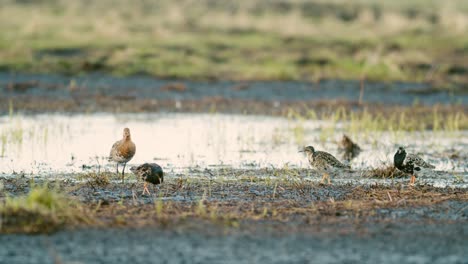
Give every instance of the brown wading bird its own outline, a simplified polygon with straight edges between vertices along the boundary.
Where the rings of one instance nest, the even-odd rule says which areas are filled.
[[[416,178],[414,171],[419,171],[423,168],[434,169],[436,166],[431,165],[415,154],[407,153],[403,147],[399,147],[397,151],[394,156],[394,166],[401,171],[405,173],[411,174],[411,177],[409,185],[414,185]]]
[[[340,151],[342,154],[343,159],[349,162],[350,161],[354,158],[358,156],[361,151],[361,148],[355,143],[346,135],[343,135],[342,139],[339,143],[339,147]]]
[[[155,186],[162,183],[164,178],[164,174],[162,169],[158,164],[152,163],[146,163],[136,167],[131,167],[130,170],[138,177],[144,180],[144,189],[142,194],[145,194],[146,191],[149,195],[150,193],[147,187],[147,182],[151,183]]]
[[[332,171],[338,169],[350,169],[350,166],[346,165],[342,163],[329,153],[322,151],[317,151],[311,146],[307,146],[302,150],[298,152],[305,152],[308,158],[310,165],[315,169],[323,172],[322,184],[326,178],[330,184],[330,180],[329,176],[328,171]]]
[[[123,133],[123,139],[120,140],[114,143],[111,149],[110,154],[109,160],[116,162],[117,175],[119,174],[118,167],[119,163],[123,164],[122,175],[122,184],[124,181],[124,174],[126,163],[132,159],[136,151],[136,145],[132,142],[129,128],[124,128]]]

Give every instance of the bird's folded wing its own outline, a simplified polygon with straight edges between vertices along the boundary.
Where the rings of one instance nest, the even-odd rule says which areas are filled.
[[[411,162],[411,163],[424,168],[435,168],[434,166],[430,164],[425,161],[420,157],[414,154],[408,154],[405,160],[407,163]]]

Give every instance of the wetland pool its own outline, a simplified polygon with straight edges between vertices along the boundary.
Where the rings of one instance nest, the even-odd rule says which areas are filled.
[[[116,166],[107,160],[110,148],[114,142],[122,137],[123,127],[129,127],[137,147],[136,154],[127,167],[146,162],[157,162],[169,173],[186,173],[194,169],[213,169],[226,168],[233,169],[290,168],[308,168],[307,158],[297,150],[306,145],[313,145],[316,149],[327,151],[341,159],[339,154],[337,142],[346,131],[347,124],[313,120],[295,120],[278,117],[251,115],[220,114],[145,113],[133,114],[47,114],[25,115],[18,114],[0,117],[0,175],[6,177],[22,174],[38,177],[51,177],[51,175],[80,173],[91,170],[114,171]],[[349,164],[356,170],[364,170],[390,164],[394,153],[399,145],[405,146],[409,152],[417,153],[436,166],[436,171],[443,171],[460,178],[462,182],[466,182],[468,166],[465,151],[468,145],[468,131],[448,132],[405,132],[401,131],[363,132],[347,133],[363,148],[363,152]]]

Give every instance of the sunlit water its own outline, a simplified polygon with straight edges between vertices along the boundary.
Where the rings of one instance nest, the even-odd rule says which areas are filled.
[[[331,123],[319,121],[298,121],[275,117],[220,114],[178,114],[157,113],[151,114],[111,114],[73,115],[53,114],[4,116],[0,118],[0,175],[10,175],[17,173],[32,175],[50,176],[59,173],[79,173],[90,168],[114,171],[116,166],[106,160],[112,144],[121,138],[123,127],[129,127],[138,150],[128,166],[146,162],[156,162],[168,171],[183,172],[194,167],[203,169],[224,166],[235,168],[291,167],[306,168],[308,163],[304,155],[297,152],[303,145],[312,145],[319,150],[325,150],[339,157],[336,141],[341,138],[343,123],[330,130]],[[367,169],[391,163],[393,155],[400,144],[406,146],[408,151],[419,153],[427,160],[436,166],[436,170],[452,172],[467,180],[468,162],[465,158],[453,160],[445,153],[464,153],[468,145],[468,131],[446,133],[442,132],[392,132],[356,133],[351,136],[363,147],[363,152],[350,165],[355,169]]]

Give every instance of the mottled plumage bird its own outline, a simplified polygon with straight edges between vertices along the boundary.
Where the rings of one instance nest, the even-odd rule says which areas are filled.
[[[118,167],[119,164],[123,164],[122,177],[122,182],[124,182],[124,174],[126,163],[132,159],[136,151],[136,145],[132,142],[129,128],[124,128],[123,133],[123,139],[120,140],[114,143],[111,149],[110,154],[109,160],[113,161],[117,163],[116,167],[117,169],[117,175],[119,174]]]
[[[299,152],[305,152],[308,158],[310,165],[317,170],[324,172],[322,179],[322,183],[326,177],[330,183],[329,175],[326,172],[338,169],[350,169],[350,166],[346,165],[342,163],[331,154],[323,151],[316,151],[312,146],[308,146]]]
[[[339,143],[339,148],[341,153],[344,160],[349,161],[358,156],[361,151],[361,148],[355,143],[346,135],[343,135],[342,139]]]
[[[138,177],[144,180],[144,189],[142,194],[145,194],[146,191],[149,195],[150,193],[147,187],[147,183],[151,183],[155,185],[161,184],[162,183],[164,178],[164,174],[162,169],[158,164],[152,163],[145,163],[141,165],[136,167],[131,167],[130,170]]]
[[[401,171],[405,173],[411,174],[410,185],[414,185],[416,178],[414,171],[419,171],[423,168],[433,169],[436,167],[424,161],[421,157],[414,154],[407,153],[403,147],[399,147],[397,151],[394,156],[394,166]]]

